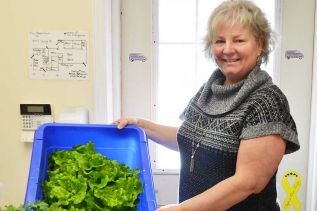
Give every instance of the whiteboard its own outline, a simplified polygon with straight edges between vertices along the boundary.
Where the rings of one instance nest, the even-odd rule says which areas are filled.
[[[88,38],[88,32],[70,31],[65,32],[59,31],[52,32],[29,32],[29,75],[31,79],[49,79],[72,80],[87,80],[88,78],[87,46]]]

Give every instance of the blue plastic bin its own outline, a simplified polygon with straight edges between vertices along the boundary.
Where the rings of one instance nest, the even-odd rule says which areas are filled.
[[[41,125],[35,132],[29,175],[26,194],[24,203],[30,202],[33,203],[38,200],[42,200],[42,185],[46,178],[48,160],[51,153],[56,150],[69,150],[73,147],[80,144],[86,144],[90,141],[93,141],[97,152],[119,162],[128,165],[131,169],[140,168],[140,177],[144,192],[139,196],[140,202],[137,208],[140,211],[153,211],[157,208],[152,175],[149,158],[147,138],[143,130],[135,126],[130,125],[120,130],[114,125],[80,124],[70,124],[50,123]]]

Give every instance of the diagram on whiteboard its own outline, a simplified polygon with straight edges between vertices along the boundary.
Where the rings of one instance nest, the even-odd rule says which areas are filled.
[[[29,32],[29,62],[30,78],[35,79],[50,79],[73,80],[87,80],[88,78],[87,48],[88,32]]]

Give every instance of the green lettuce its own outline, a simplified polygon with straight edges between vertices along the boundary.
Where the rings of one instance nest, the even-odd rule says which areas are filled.
[[[139,202],[138,195],[143,192],[142,186],[138,175],[140,172],[139,168],[132,170],[126,165],[110,159],[95,151],[94,143],[91,140],[88,144],[75,146],[69,151],[54,151],[50,156],[48,165],[49,169],[47,173],[47,180],[42,184],[43,196],[43,202],[37,202],[39,209],[32,207],[33,210],[71,210],[75,211],[86,210],[99,210],[124,211],[137,210],[136,207]]]

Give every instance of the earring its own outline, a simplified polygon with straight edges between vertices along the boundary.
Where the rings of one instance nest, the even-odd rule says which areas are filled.
[[[256,63],[259,67],[260,66],[262,62],[262,56],[261,58],[262,50],[261,48],[259,53],[258,51],[258,53]]]
[[[256,60],[256,65],[260,66],[262,62],[261,53],[259,53]]]

